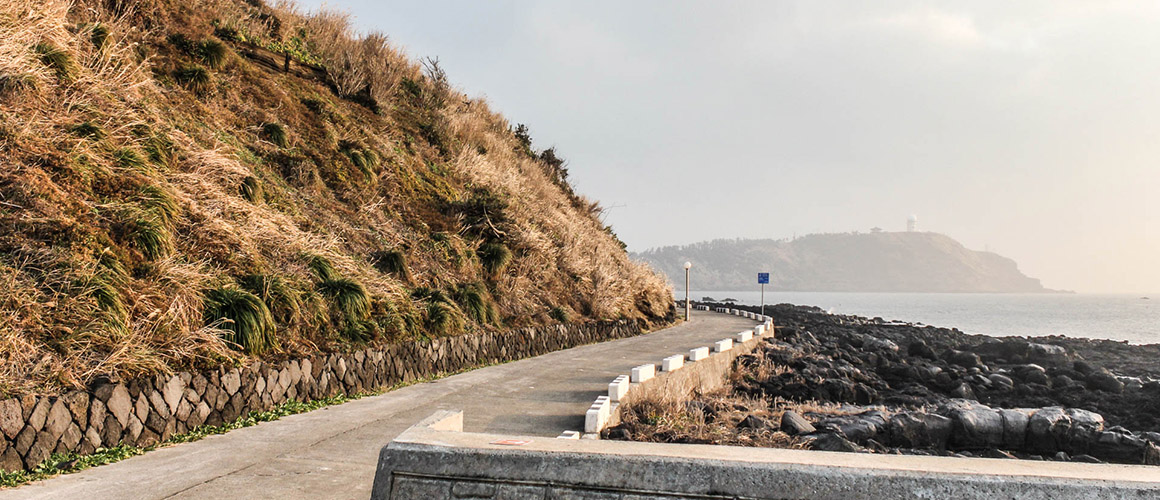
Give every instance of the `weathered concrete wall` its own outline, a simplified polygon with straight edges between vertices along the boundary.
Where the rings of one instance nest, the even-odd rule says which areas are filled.
[[[692,499],[760,499],[861,500],[920,499],[990,500],[997,498],[1086,500],[1160,497],[1160,467],[819,452],[815,451],[589,440],[544,439],[457,432],[461,430],[462,414],[443,412],[404,433],[382,450],[372,495],[373,500],[516,499],[659,500]],[[512,438],[526,443],[514,446],[501,443]]]
[[[141,378],[124,383],[100,383],[87,390],[56,396],[25,396],[0,401],[0,470],[33,469],[53,453],[67,452],[90,453],[97,448],[122,444],[149,446],[204,424],[217,425],[254,411],[266,410],[290,399],[305,401],[340,394],[352,394],[490,363],[514,360],[585,344],[639,335],[643,330],[637,322],[621,321],[555,326],[443,338],[427,342],[412,342],[342,354],[328,354],[276,363],[258,363],[242,368],[226,368],[199,373],[182,373]]]

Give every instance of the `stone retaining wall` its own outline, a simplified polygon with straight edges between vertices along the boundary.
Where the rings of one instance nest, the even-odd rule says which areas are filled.
[[[481,365],[525,358],[571,347],[642,334],[642,323],[631,321],[606,322],[522,329],[499,333],[484,333],[405,343],[344,354],[324,354],[277,363],[258,362],[242,368],[223,368],[206,372],[144,377],[124,383],[98,383],[88,390],[53,396],[28,395],[0,401],[0,470],[9,471],[34,468],[53,453],[76,452],[83,454],[120,444],[149,446],[202,425],[219,425],[254,411],[267,410],[290,399],[305,401],[341,394],[353,394]]]

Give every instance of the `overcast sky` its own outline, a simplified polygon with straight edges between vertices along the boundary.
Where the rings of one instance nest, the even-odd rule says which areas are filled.
[[[359,28],[381,30],[414,57],[438,56],[454,84],[471,96],[484,96],[514,123],[527,123],[537,148],[557,146],[579,191],[609,206],[608,219],[631,250],[729,237],[778,238],[807,233],[904,229],[907,215],[918,214],[920,229],[948,234],[974,249],[989,249],[1015,259],[1026,274],[1042,279],[1045,286],[1087,292],[1160,292],[1160,43],[1160,2],[931,2],[718,1],[405,1],[343,0],[326,4],[352,13]]]

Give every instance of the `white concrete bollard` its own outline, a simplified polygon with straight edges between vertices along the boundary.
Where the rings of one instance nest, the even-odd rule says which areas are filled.
[[[608,396],[611,401],[620,401],[628,392],[630,385],[629,376],[621,375],[615,378],[608,386]]]
[[[607,396],[599,396],[585,414],[585,433],[599,433],[605,425],[611,413],[609,399]]]
[[[755,336],[759,336],[763,335],[765,331],[765,327],[763,323],[762,325],[759,325],[754,328],[754,334]]]
[[[581,433],[577,431],[566,430],[561,433],[556,439],[566,439],[579,440],[581,437]]]
[[[602,411],[598,408],[590,408],[585,415],[585,433],[599,433],[605,422]]]
[[[667,372],[675,371],[681,368],[684,363],[684,355],[679,354],[664,358],[662,361],[662,371]]]
[[[648,380],[654,377],[655,373],[655,364],[647,364],[645,365],[641,365],[632,369],[631,376],[631,382],[636,383],[640,383]]]
[[[735,334],[735,338],[737,343],[741,344],[747,342],[753,338],[753,330],[747,330]]]
[[[714,343],[714,352],[718,353],[730,350],[733,345],[732,339],[723,339]]]
[[[602,396],[596,398],[592,405],[588,407],[588,411],[583,416],[583,432],[588,433],[599,433],[608,422],[608,418],[612,414],[611,407],[608,396]]]
[[[701,347],[690,350],[689,355],[689,361],[692,362],[700,361],[709,357],[710,351],[709,347]]]

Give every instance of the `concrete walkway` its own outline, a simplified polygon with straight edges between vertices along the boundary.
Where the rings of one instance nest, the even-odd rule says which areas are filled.
[[[465,431],[554,437],[564,430],[583,430],[585,410],[597,396],[604,394],[611,379],[641,364],[659,361],[663,357],[706,345],[756,324],[735,316],[696,311],[693,321],[643,336],[570,349],[502,365],[493,366],[359,400],[155,451],[124,461],[0,492],[0,499],[216,499],[233,498],[290,500],[327,498],[364,500],[369,498],[379,450],[408,427],[439,409],[465,410]]]

